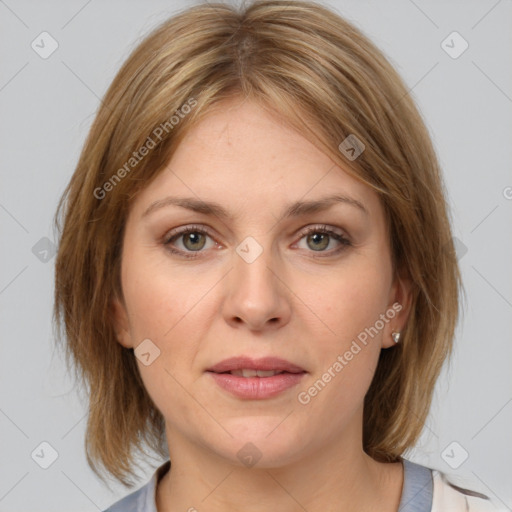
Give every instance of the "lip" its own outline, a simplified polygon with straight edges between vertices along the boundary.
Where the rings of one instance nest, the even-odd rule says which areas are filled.
[[[274,397],[295,386],[299,383],[307,372],[302,368],[281,358],[269,357],[254,359],[245,356],[226,359],[213,366],[206,371],[222,389],[239,398],[249,400],[260,400]],[[223,372],[242,369],[263,370],[271,370],[284,372],[270,377],[242,377]]]
[[[283,359],[270,356],[256,359],[254,359],[248,356],[239,356],[226,359],[207,369],[208,372],[220,373],[243,369],[262,370],[270,370],[281,371],[295,374],[306,372],[303,368],[288,361]]]

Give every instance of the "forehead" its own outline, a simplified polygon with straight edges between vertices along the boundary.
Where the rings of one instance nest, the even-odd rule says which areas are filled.
[[[163,171],[140,195],[134,206],[140,215],[158,201],[162,200],[168,195],[186,197],[198,201],[213,202],[223,207],[214,212],[223,216],[235,212],[242,214],[275,207],[274,212],[284,212],[283,205],[289,213],[298,200],[311,201],[333,195],[344,197],[346,204],[358,205],[369,214],[381,214],[378,196],[371,188],[345,172],[339,162],[335,162],[293,127],[255,102],[248,100],[232,99],[220,103],[186,134]]]

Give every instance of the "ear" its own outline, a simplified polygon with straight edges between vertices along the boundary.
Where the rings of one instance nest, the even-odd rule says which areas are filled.
[[[124,348],[133,348],[133,344],[131,339],[130,332],[128,315],[123,301],[116,296],[114,296],[110,304],[110,311],[114,328],[116,333],[117,340]]]
[[[388,307],[386,312],[386,316],[389,320],[385,325],[382,342],[382,348],[390,348],[398,344],[393,340],[392,333],[403,333],[411,310],[413,289],[410,277],[403,272],[396,271],[394,280],[390,292]]]

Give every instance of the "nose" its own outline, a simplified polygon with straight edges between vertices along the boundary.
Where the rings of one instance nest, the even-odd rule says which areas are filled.
[[[251,331],[274,330],[282,327],[289,322],[291,314],[290,291],[286,284],[283,273],[277,258],[273,258],[270,249],[265,248],[254,260],[241,252],[233,254],[233,267],[227,278],[227,290],[222,312],[227,322],[238,329],[244,326]],[[250,250],[255,250],[254,245]]]

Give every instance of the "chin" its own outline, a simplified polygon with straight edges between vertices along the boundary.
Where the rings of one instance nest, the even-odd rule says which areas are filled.
[[[298,460],[302,445],[305,441],[304,429],[300,429],[298,425],[288,422],[291,418],[284,420],[285,416],[248,416],[222,422],[228,432],[232,434],[233,438],[225,437],[212,447],[221,456],[240,466],[262,468],[273,468],[285,466]]]

